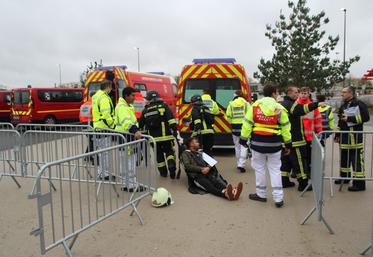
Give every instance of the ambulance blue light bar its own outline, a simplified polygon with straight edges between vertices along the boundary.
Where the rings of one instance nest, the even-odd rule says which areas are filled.
[[[236,63],[236,59],[234,58],[200,58],[198,59],[193,59],[192,63],[193,62],[195,64],[215,63],[232,63],[232,64]]]
[[[118,65],[120,66],[106,66],[98,67],[97,70],[113,70],[115,68],[119,68],[125,70],[127,69],[127,66],[123,65]]]

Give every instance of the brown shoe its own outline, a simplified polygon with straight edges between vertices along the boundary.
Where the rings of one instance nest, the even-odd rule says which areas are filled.
[[[228,184],[226,188],[225,195],[228,200],[234,200],[233,188],[231,184]]]
[[[233,192],[234,194],[234,200],[238,200],[240,196],[240,195],[242,192],[243,187],[243,183],[241,182],[239,182],[237,186],[233,191],[235,192]]]
[[[249,199],[256,201],[265,202],[267,202],[267,198],[263,198],[259,196],[255,193],[256,194],[249,194]]]

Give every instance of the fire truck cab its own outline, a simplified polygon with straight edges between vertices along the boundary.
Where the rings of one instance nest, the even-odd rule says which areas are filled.
[[[208,59],[194,59],[192,64],[185,65],[182,69],[178,84],[177,99],[177,104],[178,126],[182,137],[186,137],[190,135],[190,130],[189,125],[191,121],[191,114],[192,106],[189,99],[194,95],[202,95],[204,89],[208,89],[211,94],[212,99],[216,101],[219,107],[220,114],[215,117],[214,127],[215,133],[215,147],[233,145],[231,134],[231,127],[229,123],[224,117],[228,104],[233,98],[236,90],[241,90],[246,99],[250,100],[250,89],[244,67],[236,62],[235,58],[212,58]]]

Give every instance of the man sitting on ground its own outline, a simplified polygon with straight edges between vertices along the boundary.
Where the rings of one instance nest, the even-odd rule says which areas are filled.
[[[209,193],[213,194],[217,196],[223,197],[229,200],[237,200],[241,194],[243,186],[242,182],[239,182],[236,188],[233,189],[232,185],[227,183],[227,182],[218,172],[215,166],[211,167],[205,161],[202,157],[202,152],[199,152],[199,143],[197,138],[192,137],[185,140],[185,144],[187,148],[182,154],[181,158],[183,162],[188,178],[189,187],[197,187]]]

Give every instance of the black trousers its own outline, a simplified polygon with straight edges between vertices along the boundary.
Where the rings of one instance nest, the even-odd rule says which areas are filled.
[[[351,165],[353,169],[353,177],[358,177],[362,178],[365,177],[364,164],[364,153],[363,148],[359,148],[357,149],[341,149],[341,150],[340,173],[341,177],[351,177]]]
[[[306,146],[303,146],[299,147],[293,147],[291,150],[290,154],[285,156],[285,155],[281,157],[281,175],[284,177],[289,177],[290,173],[293,172],[296,174],[297,179],[306,179],[310,178],[310,169],[309,171],[307,152]]]
[[[202,146],[203,152],[204,152],[209,155],[212,156],[212,149],[214,145],[214,134],[202,134],[198,136],[198,139],[200,143]]]
[[[168,166],[169,171],[171,177],[175,177],[176,165],[175,158],[175,154],[172,140],[158,142],[156,142],[157,150],[157,166],[161,176],[166,177],[167,177],[168,173],[167,167]],[[167,166],[166,166],[166,162],[167,162]]]
[[[218,175],[201,174],[194,178],[194,182],[195,181],[197,186],[202,186],[205,191],[214,195],[221,197],[225,197],[224,193],[222,191],[226,188],[227,184],[227,182],[219,175]]]

